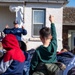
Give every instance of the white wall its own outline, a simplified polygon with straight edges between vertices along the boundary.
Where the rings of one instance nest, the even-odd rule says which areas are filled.
[[[46,9],[46,26],[50,27],[49,16],[49,15],[53,15],[55,18],[55,24],[57,32],[57,35],[58,39],[57,37],[58,43],[58,50],[61,50],[62,46],[62,20],[63,16],[62,18],[63,14],[63,9],[62,5],[58,4],[44,4],[38,3],[40,4],[36,3],[38,4],[33,3],[35,4],[31,3],[27,3],[24,10],[24,18],[25,22],[24,26],[28,33],[26,36],[23,36],[22,40],[26,41],[28,50],[32,48],[35,48],[42,44],[41,42],[37,40],[36,41],[32,41],[36,38],[33,38],[33,40],[28,40],[31,39],[32,39],[32,8],[42,8]],[[13,27],[13,22],[16,16],[16,13],[15,12],[11,12],[9,9],[9,7],[5,6],[0,6],[0,31],[2,31],[5,27],[6,24],[10,25],[10,27]],[[37,37],[36,39],[38,39]]]
[[[10,11],[8,6],[0,6],[0,31],[4,31],[3,30],[5,27],[7,23],[10,27],[13,27],[13,22],[15,19],[15,13],[13,12],[14,13],[10,12]]]
[[[38,4],[28,3],[30,4],[26,4],[25,9],[25,14],[24,12],[25,16],[24,14],[25,18],[25,29],[27,29],[28,33],[25,37],[22,37],[26,39],[24,40],[27,41],[27,45],[28,49],[35,48],[39,46],[41,44],[43,44],[39,41],[30,41],[28,40],[33,37],[31,37],[32,35],[31,36],[32,32],[32,8],[45,8],[46,10],[46,26],[50,27],[49,16],[49,15],[53,15],[55,18],[55,24],[57,32],[58,42],[58,50],[61,50],[62,46],[62,20],[63,16],[62,18],[63,14],[63,9],[62,5],[58,4],[40,4],[36,3]]]

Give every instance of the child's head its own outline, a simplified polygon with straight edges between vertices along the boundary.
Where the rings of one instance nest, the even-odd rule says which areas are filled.
[[[5,50],[9,50],[17,48],[19,48],[19,44],[17,39],[15,35],[11,34],[7,34],[2,40],[2,45]]]
[[[19,43],[21,50],[26,51],[27,50],[27,46],[26,45],[23,41],[19,41]]]
[[[65,52],[69,51],[69,46],[68,45],[64,45],[62,50],[60,51]]]
[[[13,23],[15,28],[18,28],[18,21],[16,19]]]
[[[39,32],[41,41],[44,43],[46,40],[49,40],[50,43],[51,38],[52,40],[51,31],[49,27],[43,27]]]

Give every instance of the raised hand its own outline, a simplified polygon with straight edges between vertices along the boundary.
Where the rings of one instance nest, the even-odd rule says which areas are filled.
[[[9,28],[9,26],[7,24],[5,28]]]
[[[22,29],[24,29],[24,26],[22,26]]]
[[[49,17],[49,21],[52,23],[54,23],[54,16],[50,15]]]

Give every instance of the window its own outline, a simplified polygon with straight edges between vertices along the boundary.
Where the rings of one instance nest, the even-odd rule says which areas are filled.
[[[45,26],[45,10],[43,9],[33,9],[33,21],[32,28],[33,26],[32,30],[33,28],[33,34],[31,35],[35,36],[39,36],[39,30],[43,27]]]

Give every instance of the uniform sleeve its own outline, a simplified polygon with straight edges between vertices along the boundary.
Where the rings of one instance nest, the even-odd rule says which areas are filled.
[[[11,30],[12,29],[6,28],[2,31],[6,34],[9,34]]]
[[[35,52],[32,58],[30,66],[30,74],[32,74],[35,70],[36,66],[37,68],[38,62],[38,57],[36,51]]]
[[[23,29],[22,30],[22,34],[25,35],[27,34],[27,30]]]
[[[10,54],[6,53],[3,59],[0,63],[0,74],[4,73],[8,68],[11,64],[13,60],[11,59],[10,58]],[[10,60],[9,61],[9,59],[10,59]]]

